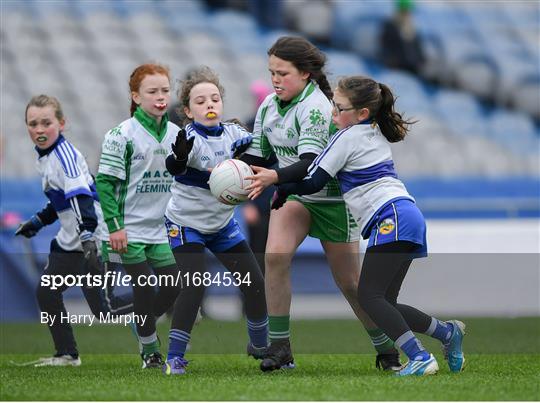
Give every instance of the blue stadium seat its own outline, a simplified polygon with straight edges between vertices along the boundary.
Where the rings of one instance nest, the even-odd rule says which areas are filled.
[[[354,21],[354,28],[350,31],[351,39],[350,48],[358,54],[366,58],[376,59],[379,55],[381,30],[384,19],[383,17],[376,15],[368,15],[366,16],[361,16]]]
[[[354,75],[368,75],[368,69],[362,60],[362,59],[350,52],[337,51],[333,50],[328,50],[325,52],[328,60],[326,69],[331,79],[337,79],[341,76]]]
[[[504,11],[510,21],[511,21],[514,28],[533,27],[537,29],[540,22],[540,13],[537,2],[521,2],[517,4],[509,2],[510,3],[502,3],[505,7]]]
[[[460,11],[470,20],[470,22],[474,25],[482,29],[482,26],[500,25],[505,25],[509,23],[507,15],[501,7],[495,2],[489,4],[489,5],[476,2],[463,2],[459,4]]]
[[[434,106],[438,114],[444,121],[449,130],[455,134],[460,136],[467,137],[477,135],[486,135],[486,130],[481,107],[476,98],[469,94],[463,92],[443,89],[434,95]]]
[[[478,54],[486,53],[483,48],[483,44],[481,39],[475,31],[471,29],[467,29],[450,35],[442,35],[441,40],[445,54],[445,58],[451,61],[458,60],[465,55]]]
[[[513,104],[513,91],[519,78],[535,72],[530,70],[538,67],[538,26],[540,19],[538,4],[534,2],[518,2],[508,3],[494,2],[487,4],[476,2],[418,2],[414,10],[416,25],[424,40],[428,61],[425,74],[427,78],[439,80],[445,84],[456,85],[476,95],[493,100],[503,105]],[[442,45],[445,61],[440,63],[440,47],[438,40]],[[519,107],[536,117],[534,108]]]
[[[409,73],[397,70],[385,70],[375,77],[378,81],[387,85],[391,88],[397,98],[396,107],[399,112],[403,112],[407,116],[416,116],[420,114],[427,115],[432,115],[433,111],[432,102],[425,89],[421,81],[416,77]]]
[[[451,32],[454,33],[471,29],[471,21],[464,16],[460,10],[445,2],[418,2],[413,11],[413,15],[416,28],[422,33],[436,33],[437,35],[446,36]]]
[[[500,71],[494,60],[489,56],[479,53],[471,53],[462,57],[457,63],[454,72],[454,79],[456,84],[460,87],[478,96],[485,98],[492,98],[496,96],[497,83],[500,81]]]
[[[115,11],[121,15],[127,16],[137,14],[154,13],[158,2],[155,0],[137,1],[133,1],[125,0],[121,1],[115,0]]]
[[[496,55],[496,63],[501,72],[500,77],[501,79],[498,87],[497,96],[497,101],[505,105],[515,105],[534,116],[539,116],[537,98],[533,90],[538,89],[537,82],[539,74],[538,64],[527,59],[527,58],[505,54]]]
[[[525,111],[533,116],[538,120],[540,120],[540,73],[537,66],[536,71],[524,75],[518,79],[512,93],[512,101],[513,105],[520,109]]]
[[[515,151],[521,154],[537,154],[540,152],[538,143],[539,139],[536,134],[536,129],[533,120],[527,115],[521,112],[514,112],[503,110],[496,110],[489,118],[489,124],[490,136],[506,147]]]
[[[167,21],[170,27],[176,31],[180,32],[184,31],[189,32],[189,27],[198,27],[205,28],[208,24],[208,16],[205,10],[203,2],[192,0],[184,0],[180,1],[174,0],[160,0],[156,2],[156,9]]]
[[[280,37],[285,36],[298,36],[298,33],[292,31],[284,30],[273,30],[266,33],[263,33],[262,38],[262,43],[264,46],[267,51]]]
[[[212,15],[209,24],[211,26],[221,34],[226,35],[244,35],[242,34],[251,35],[257,32],[257,25],[255,21],[252,17],[245,13],[229,10],[221,10],[223,11],[218,11]]]
[[[334,14],[332,27],[331,40],[332,46],[341,49],[352,49],[354,30],[360,20],[367,15],[373,15],[376,11],[376,7],[369,7],[374,10],[368,9],[363,2],[352,0],[345,1],[338,1],[333,3],[334,9]],[[382,18],[378,14],[377,19],[379,22]],[[380,4],[385,3],[391,3],[389,2],[380,2]]]
[[[18,3],[27,3],[32,4],[33,10],[39,15],[56,14],[60,13],[65,14],[70,14],[75,10],[73,2],[66,0],[58,0],[53,3],[48,1],[22,1]],[[4,7],[4,1],[1,7]]]
[[[115,12],[114,6],[114,2],[104,1],[91,1],[77,0],[73,2],[73,6],[79,16],[83,17],[87,17],[87,16],[96,12],[100,12],[104,13]]]
[[[211,18],[210,26],[213,31],[227,42],[230,48],[232,53],[240,54],[260,52],[265,53],[267,49],[263,46],[263,41],[258,39],[260,35],[255,20],[250,15],[235,11],[225,10],[214,13]]]

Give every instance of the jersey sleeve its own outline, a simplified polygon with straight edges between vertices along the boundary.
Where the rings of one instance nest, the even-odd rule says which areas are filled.
[[[53,152],[57,158],[57,163],[56,176],[54,180],[59,189],[63,192],[66,200],[81,195],[93,196],[89,186],[88,180],[85,174],[87,171],[86,163],[83,156],[69,143],[66,141],[60,144]]]
[[[299,134],[298,147],[298,155],[310,153],[320,154],[326,145],[330,134],[331,114],[331,105],[327,102],[320,101],[315,103],[308,103],[300,108],[297,112],[295,119],[295,123],[296,129]]]
[[[119,204],[115,196],[116,190],[120,183],[120,180],[116,177],[100,173],[96,177],[96,186],[100,201],[101,208],[105,222],[106,222],[109,232],[112,233],[124,228],[123,216],[120,212]]]
[[[271,156],[273,151],[269,141],[267,137],[264,133],[263,128],[264,119],[268,110],[268,97],[265,102],[260,106],[257,112],[254,124],[253,137],[253,141],[245,152],[247,154],[267,159]]]
[[[252,137],[252,133],[251,133],[244,128],[238,124],[231,124],[232,132],[232,137],[236,140],[237,140],[248,137]]]
[[[126,166],[130,159],[133,151],[131,146],[122,132],[122,125],[110,130],[105,136],[102,146],[102,152],[99,164],[98,173],[96,177],[96,185],[104,218],[110,233],[114,232],[124,228],[123,217],[120,211],[119,205],[116,199],[116,190],[119,185],[126,180]]]
[[[121,180],[126,180],[126,168],[127,158],[126,154],[128,141],[122,133],[122,128],[119,126],[112,129],[105,135],[105,138],[102,144],[102,151],[100,159],[98,173],[113,176]]]
[[[201,139],[197,134],[195,130],[190,125],[188,130],[188,128],[186,128],[187,133],[186,134],[186,140],[188,140],[192,138],[192,137],[196,137],[193,143],[193,147],[188,155],[186,166],[193,166],[196,162],[199,157],[201,146]]]
[[[314,161],[308,170],[308,173],[311,174],[317,170],[317,168],[321,168],[332,177],[335,177],[340,170],[342,170],[349,159],[353,150],[350,144],[347,144],[347,138],[343,136],[344,132],[335,135],[326,147]]]

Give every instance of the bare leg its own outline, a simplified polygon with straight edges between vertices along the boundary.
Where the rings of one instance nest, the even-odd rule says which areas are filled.
[[[268,312],[269,316],[280,316],[289,315],[291,300],[291,284],[289,271],[292,258],[297,248],[308,234],[311,219],[308,211],[300,202],[288,201],[282,208],[271,212],[265,258],[266,271],[265,276],[265,284]]]

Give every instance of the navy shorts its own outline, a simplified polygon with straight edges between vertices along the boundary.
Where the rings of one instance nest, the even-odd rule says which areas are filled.
[[[401,199],[390,203],[381,209],[371,221],[371,229],[367,248],[368,247],[385,244],[398,241],[408,241],[418,245],[417,249],[413,251],[414,257],[427,257],[426,225],[425,220],[421,212],[413,201],[408,199]]]
[[[246,240],[237,222],[234,218],[230,220],[228,224],[216,233],[208,234],[204,234],[191,227],[182,226],[173,222],[166,217],[165,222],[167,230],[168,238],[171,249],[181,246],[188,243],[198,243],[203,245],[214,253],[218,253],[226,251],[239,243]]]

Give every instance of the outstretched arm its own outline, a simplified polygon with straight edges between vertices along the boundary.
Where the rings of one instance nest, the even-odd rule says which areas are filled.
[[[269,186],[275,184],[279,184],[289,182],[295,182],[300,180],[306,176],[309,167],[317,155],[312,153],[308,153],[298,156],[301,160],[287,167],[274,170],[275,169],[267,169],[257,166],[251,166],[255,173],[253,176],[246,177],[246,179],[251,179],[252,181],[251,185],[246,188],[251,191],[248,197],[252,200],[256,198]]]
[[[27,238],[30,238],[36,235],[37,233],[43,226],[51,224],[57,220],[58,216],[51,203],[49,202],[44,209],[37,213],[28,220],[20,224],[15,233],[15,235],[22,235]]]
[[[306,195],[315,193],[321,190],[332,178],[324,169],[318,167],[311,175],[309,179],[305,179],[299,182],[285,183],[278,186],[272,202],[272,209],[278,209],[283,206],[288,196],[293,194],[300,195]]]

